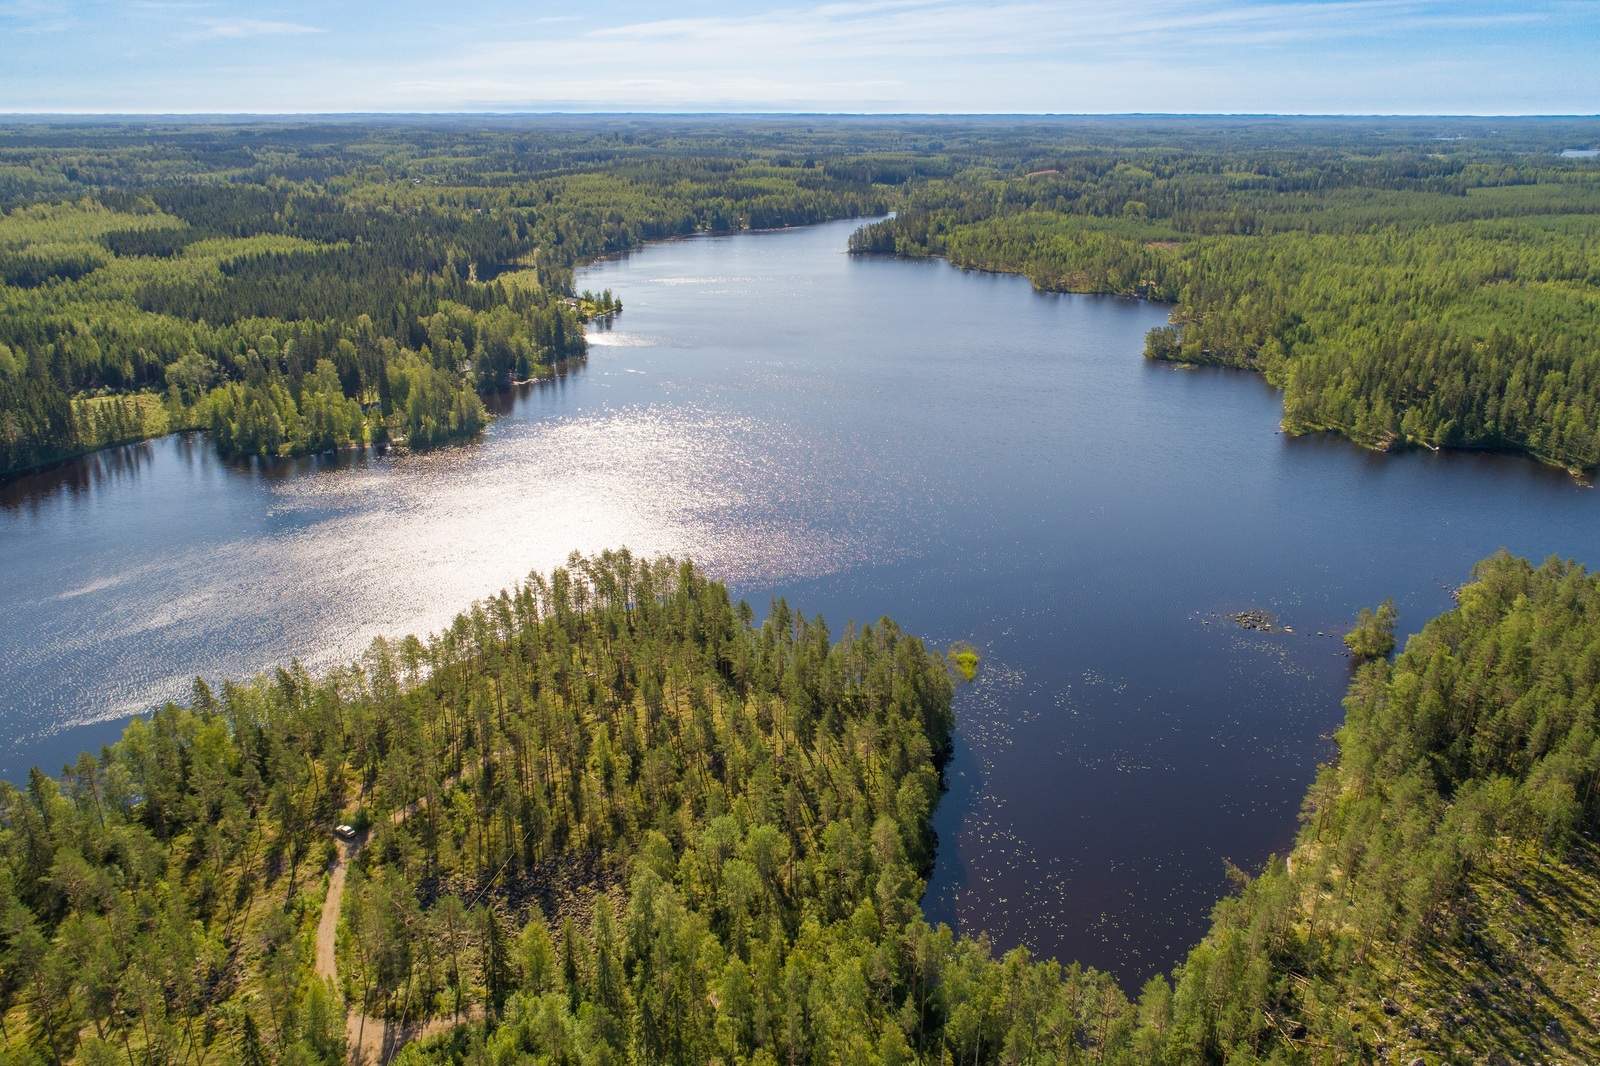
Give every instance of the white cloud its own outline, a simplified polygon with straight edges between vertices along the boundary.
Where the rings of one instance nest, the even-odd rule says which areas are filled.
[[[254,38],[251,69],[231,68],[225,86],[201,68],[127,62],[117,89],[123,107],[156,110],[511,110],[1061,112],[1592,112],[1600,110],[1600,85],[1584,73],[1600,34],[1600,2],[1581,0],[1121,0],[753,0],[772,5],[764,11],[725,0],[678,18],[679,7],[629,3],[581,18],[535,0],[486,0],[446,19],[419,0],[390,0],[392,17],[376,19],[367,1],[309,16],[279,0],[263,0],[240,19],[226,0],[119,0],[170,17],[141,45],[153,57],[165,43]],[[93,110],[112,106],[82,49],[62,58],[76,77],[51,78],[53,45],[31,48],[31,70],[0,74],[0,92],[16,104],[84,102]],[[3,14],[71,10],[67,0],[0,0]],[[180,11],[180,4],[215,3],[211,11]],[[306,35],[321,35],[328,48],[307,49]]]
[[[324,33],[323,29],[298,23],[240,18],[236,19],[207,19],[198,21],[200,28],[188,36],[192,39],[237,39],[268,36],[294,36]]]
[[[757,14],[649,19],[574,32],[553,26],[528,39],[497,40],[415,66],[378,91],[413,106],[846,110],[1071,110],[1082,108],[1183,110],[1225,106],[1219,98],[1204,102],[1183,91],[1225,68],[1263,88],[1332,65],[1360,72],[1393,62],[1397,42],[1453,32],[1489,39],[1488,28],[1549,19],[1559,3],[1533,3],[1511,11],[1437,0],[1128,0],[1112,8],[1098,0],[966,2],[951,0],[871,0],[777,7]],[[1107,78],[1119,89],[1106,93]]]
[[[64,5],[46,0],[0,0],[0,18],[12,24],[15,29],[39,32],[55,32],[67,29],[72,23]]]
[[[1225,45],[1236,48],[1268,43],[1382,36],[1404,29],[1488,26],[1540,20],[1547,16],[1535,9],[1489,14],[1462,14],[1461,5],[1425,0],[1364,0],[1236,3],[1225,0],[1134,0],[1111,7],[1099,2],[1009,2],[977,4],[937,0],[892,0],[885,2],[775,9],[758,15],[651,20],[594,30],[586,35],[590,40],[711,48],[765,49],[764,55],[905,55],[1042,54],[1071,48],[1138,47],[1154,42],[1182,42],[1190,46]]]

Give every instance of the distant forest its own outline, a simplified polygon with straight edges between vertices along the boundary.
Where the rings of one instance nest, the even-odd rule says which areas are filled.
[[[100,447],[184,428],[208,429],[224,454],[298,454],[364,443],[402,442],[414,448],[472,435],[487,419],[479,395],[531,378],[586,352],[582,321],[619,305],[572,293],[573,264],[672,236],[806,223],[884,211],[887,187],[908,177],[904,163],[836,152],[827,160],[724,143],[683,144],[662,132],[651,145],[601,130],[494,132],[348,124],[324,127],[0,127],[0,475]]]
[[[203,682],[71,765],[0,786],[0,1063],[4,1066],[341,1066],[378,1031],[398,1034],[400,1066],[703,1064],[726,1066],[1097,1066],[1600,1061],[1600,577],[1562,560],[1485,559],[1449,610],[1395,652],[1393,605],[1360,614],[1337,757],[1307,792],[1298,841],[1216,905],[1208,934],[1168,973],[1128,990],[1100,972],[928,924],[921,911],[956,687],[983,669],[971,647],[933,650],[889,620],[837,630],[777,600],[763,618],[690,563],[608,552],[529,579],[468,609],[437,635],[376,641],[358,659],[315,678],[296,662],[257,678]],[[1335,429],[1371,445],[1514,447],[1579,470],[1596,466],[1595,163],[1562,160],[1558,148],[1596,142],[1597,123],[1536,121],[542,119],[253,123],[11,123],[0,132],[0,473],[173,429],[201,428],[228,454],[292,454],[387,441],[422,447],[474,434],[486,416],[479,396],[583,354],[583,319],[615,311],[627,293],[573,293],[574,265],[652,239],[899,211],[855,235],[855,251],[946,256],[959,266],[1023,271],[1042,287],[1173,300],[1174,325],[1150,335],[1149,356],[1254,367],[1284,387],[1290,429]]]
[[[14,122],[0,127],[0,476],[173,429],[207,429],[223,453],[278,455],[391,442],[418,448],[475,434],[488,418],[480,397],[584,354],[583,319],[610,309],[571,291],[574,265],[655,239],[899,212],[853,239],[856,251],[945,256],[959,266],[1024,272],[1042,289],[1141,295],[1174,302],[1174,325],[1150,335],[1149,356],[1257,368],[1285,390],[1285,427],[1335,430],[1371,446],[1508,447],[1581,471],[1600,464],[1596,227],[1600,164],[1558,152],[1600,140],[1596,121],[1487,120],[628,118],[520,118],[223,122]]]

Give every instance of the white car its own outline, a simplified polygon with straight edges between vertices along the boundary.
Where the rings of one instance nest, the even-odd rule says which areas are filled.
[[[351,840],[355,838],[356,834],[355,830],[350,825],[342,824],[335,827],[334,831],[335,835],[344,840]]]

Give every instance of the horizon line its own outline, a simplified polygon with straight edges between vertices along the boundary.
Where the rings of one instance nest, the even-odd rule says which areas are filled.
[[[1600,120],[1600,113],[1339,112],[1027,112],[931,112],[700,110],[666,111],[640,110],[550,110],[326,111],[22,111],[0,112],[0,122],[99,119],[145,120],[160,119],[213,120],[439,118],[659,118],[956,119],[1164,119],[1409,120]]]

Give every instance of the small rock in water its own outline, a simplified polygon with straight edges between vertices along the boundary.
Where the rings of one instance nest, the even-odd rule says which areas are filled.
[[[1267,632],[1272,632],[1274,621],[1272,615],[1268,612],[1256,610],[1248,610],[1231,614],[1229,617],[1243,628]]]

